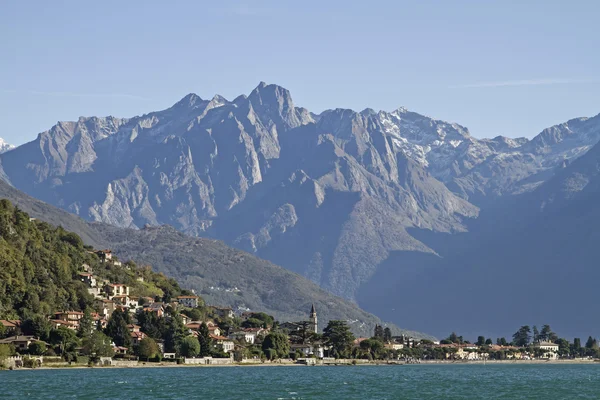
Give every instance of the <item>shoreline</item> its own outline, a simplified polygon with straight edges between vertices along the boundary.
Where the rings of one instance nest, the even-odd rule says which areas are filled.
[[[590,360],[575,359],[571,360],[489,360],[485,361],[481,360],[469,361],[424,360],[419,363],[391,362],[377,362],[359,363],[355,364],[344,362],[309,365],[289,362],[242,363],[226,364],[186,364],[164,363],[143,363],[136,365],[124,365],[98,366],[76,365],[69,366],[63,365],[52,366],[52,365],[33,368],[21,368],[15,369],[12,371],[25,370],[31,371],[36,370],[58,370],[81,369],[119,369],[158,368],[232,368],[240,367],[242,368],[251,367],[352,367],[393,366],[403,366],[407,367],[425,365],[444,365],[448,366],[455,365],[563,365],[600,365],[600,360]]]

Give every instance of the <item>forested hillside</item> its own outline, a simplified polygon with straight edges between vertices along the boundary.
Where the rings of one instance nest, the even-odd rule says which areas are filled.
[[[4,198],[0,203],[0,319],[12,319],[31,320],[37,315],[48,316],[57,311],[69,310],[82,311],[93,308],[94,297],[88,293],[87,288],[79,278],[84,264],[92,267],[98,277],[111,282],[122,283],[131,287],[131,294],[136,296],[171,297],[179,295],[183,292],[176,281],[154,272],[147,267],[139,268],[133,263],[118,266],[101,264],[98,257],[83,242],[79,236],[63,229],[34,219]],[[143,282],[137,280],[138,275],[143,277]]]

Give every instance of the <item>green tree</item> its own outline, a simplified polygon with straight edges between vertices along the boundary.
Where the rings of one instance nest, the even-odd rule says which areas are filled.
[[[531,337],[531,330],[529,326],[526,325],[521,327],[518,331],[513,334],[513,342],[515,346],[521,347],[525,347],[530,343]]]
[[[0,370],[1,368],[5,368],[9,365],[6,364],[6,359],[9,357],[14,355],[14,349],[15,348],[10,345],[6,344],[0,344]]]
[[[558,340],[558,336],[551,329],[549,325],[543,325],[540,334],[540,340],[544,341],[555,342]]]
[[[388,327],[387,326],[384,330],[384,341],[386,342],[390,342],[392,339],[392,333],[390,328]]]
[[[360,344],[360,348],[364,351],[368,352],[372,359],[376,359],[380,358],[381,354],[384,349],[384,344],[379,340],[374,338],[370,339],[363,340]]]
[[[78,346],[78,341],[77,334],[72,330],[62,326],[54,329],[50,332],[50,343],[54,345],[59,346],[60,350],[60,354],[62,355],[66,352],[72,351]]]
[[[534,325],[533,328],[533,342],[536,343],[540,341],[541,340],[540,333],[537,327],[537,326]],[[542,340],[544,340],[543,338]]]
[[[184,357],[190,358],[198,356],[200,353],[201,348],[198,339],[192,336],[189,336],[182,339],[180,344],[179,349],[180,354]]]
[[[382,326],[377,324],[376,323],[374,330],[374,336],[373,336],[375,339],[383,341],[384,339],[384,331]]]
[[[572,351],[571,353],[573,357],[579,357],[583,356],[582,346],[581,343],[581,339],[579,338],[574,338],[572,346]]]
[[[594,357],[596,356],[598,349],[598,345],[597,340],[590,336],[589,335],[585,348],[585,353],[587,356]]]
[[[485,337],[483,336],[478,336],[478,338],[476,344],[478,346],[484,346],[485,344]]]
[[[186,329],[179,315],[173,315],[165,325],[165,332],[163,337],[165,350],[167,352],[179,352],[179,347],[183,340],[186,335]]]
[[[460,337],[454,332],[452,332],[446,340],[447,340],[452,343],[455,343],[460,344],[461,342]]]
[[[79,321],[79,327],[77,333],[77,335],[81,338],[91,335],[94,329],[94,323],[89,308],[86,308],[82,317]]]
[[[149,337],[146,337],[140,341],[138,345],[135,350],[136,350],[136,355],[141,358],[146,360],[157,357],[160,353],[159,347],[155,340]]]
[[[203,321],[198,330],[198,340],[200,344],[200,356],[205,357],[209,356],[211,351],[211,345],[212,341],[210,337],[208,326]]]
[[[559,346],[558,354],[562,357],[566,357],[569,356],[570,352],[570,344],[567,339],[562,338],[560,338],[556,340],[556,344],[560,345]]]
[[[28,347],[28,353],[32,355],[36,355],[39,356],[43,355],[46,351],[47,347],[45,343],[45,342],[40,341],[36,341],[31,343],[30,343]]]
[[[82,340],[82,353],[85,355],[90,356],[94,359],[101,357],[112,357],[114,354],[113,348],[111,344],[111,339],[106,335],[100,331],[94,331],[90,336],[86,337]]]
[[[485,340],[485,345],[492,345],[493,343],[491,338],[489,338]]]
[[[345,321],[337,320],[331,320],[324,330],[323,337],[327,346],[331,346],[333,355],[338,358],[348,357],[355,338]]]
[[[154,339],[162,339],[165,333],[166,328],[165,323],[165,319],[160,317],[154,312],[145,311],[137,314],[138,325],[140,326],[140,330],[144,333],[150,337]]]
[[[132,344],[131,332],[129,331],[128,324],[130,324],[130,320],[129,313],[120,309],[116,309],[112,314],[107,324],[105,331],[106,335],[112,339],[116,346],[121,346],[131,348]]]
[[[252,313],[247,320],[242,323],[242,328],[268,328],[272,326],[274,322],[274,318],[263,312],[257,313]]]
[[[279,332],[275,332],[267,335],[264,339],[262,345],[262,349],[266,354],[269,349],[270,351],[271,359],[276,358],[288,358],[290,350],[290,346],[288,338],[285,334]]]
[[[30,318],[22,322],[21,329],[24,334],[34,336],[44,341],[48,340],[51,328],[52,327],[49,321],[44,316],[40,315],[35,315]]]

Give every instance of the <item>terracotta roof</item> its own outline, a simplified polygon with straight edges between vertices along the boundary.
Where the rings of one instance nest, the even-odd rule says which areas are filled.
[[[54,324],[59,325],[75,326],[76,324],[73,323],[68,321],[62,320],[50,320],[50,322]]]
[[[84,315],[84,313],[83,312],[73,311],[63,311],[61,312],[55,312],[54,315],[72,314],[75,315]]]
[[[228,338],[221,336],[213,335],[211,334],[209,335],[212,339],[217,340],[229,340]]]
[[[0,323],[6,328],[15,328],[17,325],[10,321],[6,320],[0,320]]]

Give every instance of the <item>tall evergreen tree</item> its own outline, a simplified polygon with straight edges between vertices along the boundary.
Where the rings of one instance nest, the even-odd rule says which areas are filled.
[[[164,341],[165,352],[179,352],[179,347],[181,343],[185,336],[185,327],[179,315],[173,315],[168,322],[165,328]]]
[[[339,320],[331,320],[324,330],[323,337],[327,345],[331,347],[333,356],[340,358],[346,357],[349,355],[353,342],[355,339],[346,322]]]
[[[200,357],[206,357],[210,355],[211,347],[212,340],[211,340],[208,327],[206,323],[203,321],[198,330],[198,339],[200,346]]]
[[[518,331],[513,334],[513,341],[514,345],[520,347],[524,347],[528,345],[530,343],[531,339],[531,331],[530,326],[526,325],[521,327]]]
[[[582,355],[582,350],[581,339],[579,338],[575,338],[573,339],[572,350],[572,355],[575,357],[581,357]]]
[[[270,354],[274,357],[281,358],[287,358],[289,355],[290,347],[289,343],[288,336],[282,333],[271,333],[266,336],[262,344],[262,349],[266,354]]]
[[[89,309],[86,308],[83,316],[79,321],[79,326],[77,334],[81,338],[87,337],[93,333],[94,327],[94,323]]]
[[[536,343],[540,341],[541,340],[540,333],[536,325],[534,325],[533,328],[533,342]]]
[[[558,336],[551,329],[549,325],[543,325],[540,334],[540,340],[552,342],[554,342],[558,340]]]
[[[375,325],[374,334],[374,338],[384,341],[384,331],[382,326],[377,324]]]
[[[383,337],[385,342],[389,342],[392,340],[392,336],[391,329],[388,327],[387,326],[384,330]]]
[[[107,324],[105,331],[106,335],[110,337],[117,346],[121,346],[131,348],[132,342],[131,334],[129,330],[127,325],[130,324],[130,320],[129,313],[120,309],[116,309],[112,314]]]
[[[594,349],[596,346],[597,348],[597,343],[596,339],[595,339],[591,336],[589,336],[587,341],[586,344],[586,349]]]

